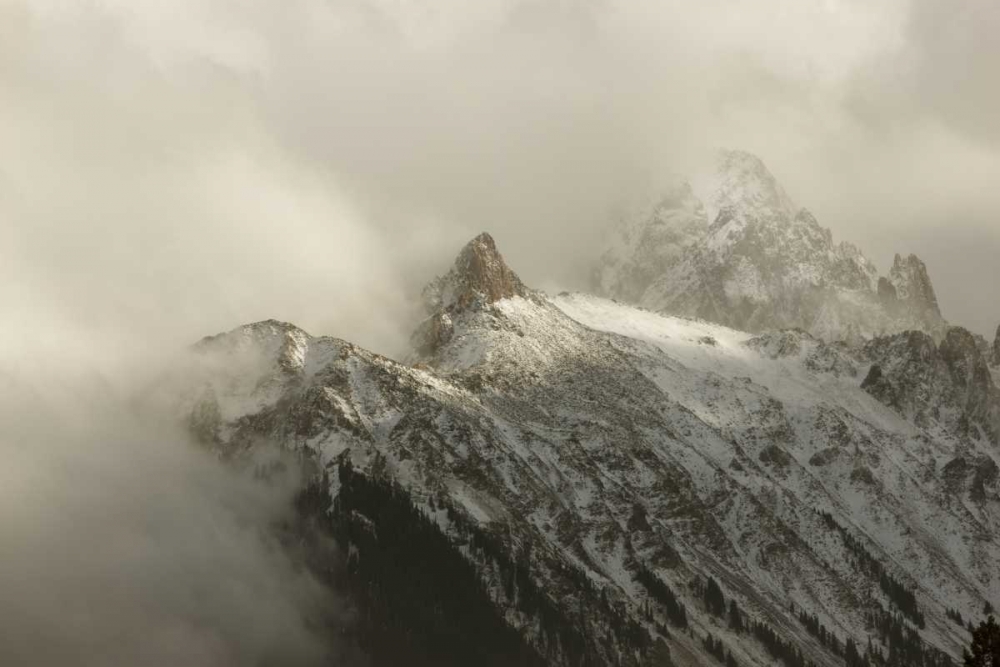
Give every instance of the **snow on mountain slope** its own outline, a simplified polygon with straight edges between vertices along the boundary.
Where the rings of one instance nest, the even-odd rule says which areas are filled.
[[[900,384],[895,369],[920,362],[907,345],[889,343],[863,348],[822,341],[798,330],[752,335],[707,322],[668,317],[588,295],[548,296],[525,287],[504,262],[491,238],[483,234],[463,250],[453,269],[427,291],[430,316],[415,334],[411,363],[398,363],[337,339],[311,336],[291,325],[265,321],[205,340],[197,348],[202,371],[182,406],[195,432],[229,458],[240,459],[275,443],[315,461],[319,470],[333,470],[349,459],[360,474],[390,479],[463,550],[460,531],[445,506],[494,537],[545,594],[563,628],[575,628],[594,664],[660,664],[666,646],[676,664],[715,664],[701,638],[711,632],[742,665],[774,665],[780,650],[763,644],[760,624],[794,649],[785,664],[842,665],[846,640],[888,654],[889,637],[874,628],[889,618],[911,633],[909,664],[948,664],[932,647],[955,657],[968,636],[944,614],[950,608],[972,618],[986,599],[1000,598],[1000,504],[996,474],[997,444],[974,425],[992,418],[996,389],[981,376],[977,345],[941,344],[925,383]],[[551,665],[572,664],[568,639],[554,639],[541,613],[504,582],[500,561],[475,561],[491,601]],[[705,597],[711,580],[757,629],[743,632],[711,612]],[[909,404],[965,415],[963,419],[916,420],[867,380],[875,373]],[[664,588],[684,606],[686,622],[678,621]],[[642,627],[652,641],[628,631],[622,617]],[[823,624],[825,642],[802,618]],[[336,498],[340,483],[332,473],[329,494]]]
[[[874,265],[853,244],[834,244],[831,232],[821,227],[812,214],[794,204],[760,159],[743,151],[721,151],[713,171],[694,180],[694,187],[683,184],[671,187],[668,195],[653,208],[624,223],[598,265],[595,282],[600,293],[658,311],[705,319],[752,331],[799,327],[827,340],[867,338],[914,328],[941,336],[945,327],[925,266],[916,256],[897,257],[888,277],[880,278]]]
[[[745,377],[780,402],[794,433],[788,452],[811,474],[803,480],[808,486],[817,481],[831,497],[827,501],[860,511],[854,517],[866,533],[892,539],[906,550],[905,557],[886,545],[888,553],[901,558],[911,575],[923,568],[953,567],[982,575],[995,586],[997,572],[987,575],[981,570],[985,553],[996,549],[997,544],[969,538],[994,525],[996,506],[970,504],[969,497],[949,498],[946,479],[927,484],[934,471],[956,466],[956,461],[974,458],[989,472],[995,467],[996,440],[959,429],[947,430],[934,423],[921,430],[900,413],[860,389],[859,377],[869,372],[870,365],[843,346],[831,346],[802,333],[788,332],[757,338],[722,327],[659,316],[588,296],[558,297],[555,302],[571,316],[592,327],[651,342],[687,368],[723,377],[730,382]],[[704,378],[679,371],[661,379],[662,388],[716,428],[741,430],[739,425],[718,416],[717,397],[703,391]],[[882,491],[887,481],[906,497],[891,499],[895,505],[914,508],[889,520],[873,511],[881,501],[878,492],[849,483],[851,477],[867,477],[863,470],[871,470]],[[937,415],[969,404],[969,397],[960,396],[949,405],[948,390],[939,386],[933,394],[923,396]],[[926,545],[927,553],[915,559],[911,557],[919,551],[906,534],[931,535],[944,532]],[[983,385],[978,394],[995,412],[997,404],[992,384],[978,374]],[[837,479],[826,460],[853,457],[853,466],[839,466],[848,479]],[[948,543],[952,527],[964,524],[969,533],[963,546]],[[939,552],[946,552],[953,563],[936,563]],[[978,520],[968,521],[967,510],[978,515]],[[829,417],[839,423],[831,434]],[[938,583],[928,586],[939,593]],[[727,394],[740,395],[737,387]]]

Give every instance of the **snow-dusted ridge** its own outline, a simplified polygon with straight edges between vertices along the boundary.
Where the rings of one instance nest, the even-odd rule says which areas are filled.
[[[866,623],[866,614],[896,609],[878,581],[861,570],[843,535],[847,535],[913,594],[925,621],[921,640],[955,657],[968,636],[945,616],[947,608],[973,619],[986,599],[1000,599],[1000,496],[997,476],[996,391],[980,349],[959,334],[911,345],[905,335],[860,346],[825,342],[801,330],[749,334],[709,322],[666,316],[586,294],[547,295],[526,288],[503,261],[491,237],[479,236],[461,253],[454,269],[429,290],[429,318],[416,332],[414,356],[404,365],[337,339],[313,337],[290,325],[265,321],[205,340],[198,348],[209,369],[187,393],[185,408],[196,434],[234,459],[275,443],[332,470],[347,457],[361,473],[387,475],[450,536],[455,527],[439,509],[442,501],[516,552],[531,544],[530,576],[550,596],[565,622],[601,639],[593,647],[603,664],[632,664],[653,654],[608,630],[608,613],[585,602],[570,573],[578,571],[669,649],[676,664],[715,664],[700,642],[707,631],[722,639],[740,665],[771,665],[775,660],[759,641],[706,612],[699,594],[710,576],[749,618],[765,623],[819,666],[844,662],[807,630],[797,615],[813,614],[839,639],[878,649],[882,641]],[[481,565],[481,576],[507,619],[554,664],[568,664],[567,654],[543,635],[537,619],[500,585],[492,565]],[[638,576],[643,571],[652,573],[685,604],[691,631],[670,630],[665,610]],[[922,360],[929,364],[925,374],[912,375]],[[229,363],[250,353],[254,363]],[[328,492],[339,493],[335,473]]]

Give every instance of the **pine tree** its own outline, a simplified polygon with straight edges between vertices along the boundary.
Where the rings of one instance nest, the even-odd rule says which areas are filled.
[[[729,608],[729,615],[728,624],[730,629],[738,633],[742,633],[744,630],[742,615],[735,600],[731,598]]]
[[[1000,627],[991,614],[973,633],[971,650],[963,650],[963,659],[965,667],[1000,667]]]
[[[704,594],[704,603],[707,611],[712,614],[720,618],[724,616],[726,611],[725,598],[723,592],[714,578],[709,577]]]

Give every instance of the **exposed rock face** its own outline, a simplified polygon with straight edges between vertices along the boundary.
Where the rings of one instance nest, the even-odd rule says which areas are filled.
[[[432,312],[441,310],[452,311],[466,308],[476,300],[481,299],[488,303],[493,303],[501,299],[527,295],[527,290],[517,275],[510,269],[497,249],[494,239],[487,233],[482,233],[467,244],[459,254],[450,272],[429,285],[424,295]]]
[[[482,233],[467,244],[460,252],[452,268],[447,274],[432,281],[424,290],[423,297],[429,317],[418,326],[411,338],[411,344],[419,358],[429,358],[443,345],[450,341],[454,331],[453,318],[473,306],[488,306],[502,299],[518,296],[530,298],[531,292],[523,284],[518,276],[510,269],[497,249],[494,239],[487,233]]]
[[[597,287],[602,294],[666,313],[697,317],[754,332],[770,329],[800,328],[826,340],[859,340],[915,327],[941,337],[945,327],[926,268],[917,257],[898,258],[889,276],[880,278],[874,265],[856,247],[848,243],[835,244],[830,231],[822,227],[808,210],[796,206],[758,157],[739,151],[721,152],[714,173],[693,190],[687,183],[677,186],[653,208],[622,225],[615,243],[603,256],[595,275]]]
[[[857,349],[841,342],[827,343],[814,337],[807,332],[800,330],[783,330],[766,332],[747,341],[746,346],[771,359],[795,357],[801,358],[806,367],[814,371],[838,375],[857,376],[860,361]]]
[[[447,312],[441,311],[430,316],[419,325],[411,337],[411,344],[418,355],[423,356],[431,355],[443,345],[449,342],[454,332],[454,327],[451,317]]]
[[[960,327],[951,327],[939,347],[939,353],[949,372],[953,385],[958,389],[965,392],[985,394],[994,388],[987,363],[981,352],[974,335]]]
[[[919,258],[912,254],[905,258],[897,254],[889,274],[889,281],[894,289],[897,303],[904,316],[908,315],[923,324],[922,329],[928,331],[934,331],[939,328],[943,322],[935,292],[925,265]]]
[[[927,333],[912,331],[885,338],[875,339],[866,345],[865,353],[873,364],[861,387],[882,402],[923,427],[937,426],[964,439],[984,438],[994,443],[1000,443],[1000,393],[995,386],[987,363],[974,335],[962,328],[952,327],[938,346]]]

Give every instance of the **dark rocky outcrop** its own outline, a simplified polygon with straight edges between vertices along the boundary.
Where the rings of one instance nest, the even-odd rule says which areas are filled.
[[[925,264],[917,256],[912,254],[904,258],[897,253],[888,277],[888,283],[892,288],[896,299],[889,306],[897,310],[897,314],[905,316],[922,325],[924,330],[934,332],[940,329],[944,323],[939,307],[936,295]],[[882,286],[880,280],[880,296],[882,296]]]
[[[1000,366],[1000,327],[998,327],[994,341],[992,345],[990,360],[991,365]]]
[[[517,296],[530,297],[531,292],[505,262],[490,234],[482,233],[473,239],[462,249],[450,271],[430,283],[424,290],[423,297],[429,317],[417,327],[410,341],[414,349],[422,357],[430,355],[451,340],[454,328],[452,317],[476,305],[487,306],[503,299]]]
[[[1000,442],[1000,393],[995,386],[985,358],[974,335],[961,327],[951,327],[939,346],[927,333],[912,331],[873,340],[865,346],[865,353],[873,365],[861,386],[869,394],[922,427],[936,423],[962,438],[986,438],[995,443]]]
[[[519,278],[508,266],[497,249],[494,239],[487,233],[482,233],[471,241],[462,249],[449,273],[430,284],[426,293],[429,307],[434,311],[441,309],[450,311],[464,309],[478,299],[491,303],[516,296],[526,296],[528,291]]]
[[[949,493],[956,496],[966,493],[973,502],[983,502],[992,494],[996,493],[997,480],[1000,476],[1000,469],[992,458],[981,456],[970,461],[967,457],[959,456],[945,464],[942,470],[942,478]]]

